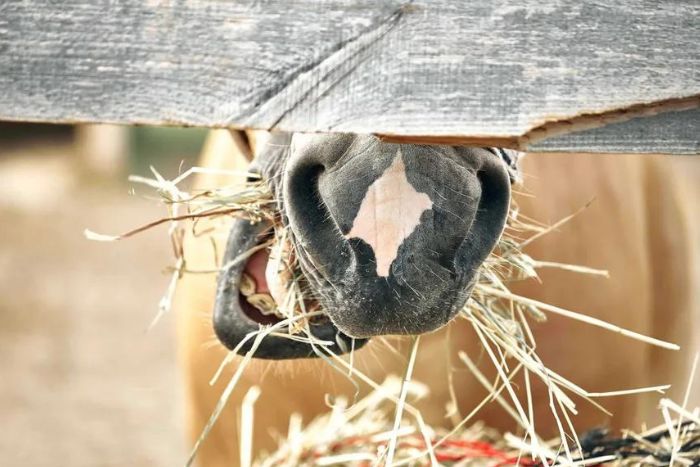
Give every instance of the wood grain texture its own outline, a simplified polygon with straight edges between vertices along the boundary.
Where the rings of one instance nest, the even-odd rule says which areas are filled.
[[[373,133],[399,139],[493,144],[542,151],[643,152],[698,153],[698,111],[683,112],[700,106],[700,3],[696,0],[625,0],[609,2],[570,0],[533,1],[389,0],[252,0],[248,1],[192,0],[99,0],[6,0],[0,3],[0,119],[57,122],[98,122]],[[640,116],[646,118],[594,128]]]

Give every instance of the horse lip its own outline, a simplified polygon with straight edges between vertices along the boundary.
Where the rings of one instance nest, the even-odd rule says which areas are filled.
[[[247,219],[235,219],[230,231],[223,263],[224,267],[219,274],[213,316],[214,331],[222,344],[231,350],[236,349],[238,354],[245,355],[252,350],[255,339],[250,337],[242,344],[248,335],[260,329],[260,324],[247,316],[240,304],[239,282],[246,264],[245,253],[257,244],[260,237],[270,226],[263,222],[253,224]],[[322,356],[324,351],[338,355],[360,348],[368,339],[353,339],[342,332],[329,320],[323,323],[309,325],[311,333],[317,339],[334,343],[321,349],[308,343],[272,335],[265,336],[259,343],[252,356],[263,359],[289,359]]]

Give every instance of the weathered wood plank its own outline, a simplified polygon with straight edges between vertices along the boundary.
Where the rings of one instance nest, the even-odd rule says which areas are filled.
[[[536,152],[549,152],[553,151],[568,152],[621,153],[684,154],[700,154],[700,108],[677,112],[672,112],[655,117],[647,118],[638,118],[619,123],[615,123],[596,129],[557,136],[537,142],[528,146],[529,150]]]
[[[0,119],[60,122],[76,121],[262,128],[295,131],[341,131],[377,133],[398,139],[498,144],[542,151],[643,152],[698,153],[698,111],[675,112],[700,106],[700,3],[696,0],[625,0],[606,2],[571,0],[532,1],[390,0],[281,0],[224,2],[219,0],[121,1],[68,0],[64,1],[6,0],[0,3]],[[650,114],[658,114],[594,130],[589,128]]]

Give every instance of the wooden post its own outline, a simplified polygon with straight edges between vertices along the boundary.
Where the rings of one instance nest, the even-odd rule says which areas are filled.
[[[83,165],[88,171],[104,176],[124,175],[127,170],[129,151],[129,138],[128,127],[116,125],[96,124],[88,124],[86,125],[77,125],[75,139],[76,148]]]

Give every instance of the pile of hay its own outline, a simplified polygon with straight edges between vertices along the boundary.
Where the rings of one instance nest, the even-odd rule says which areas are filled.
[[[662,400],[667,422],[664,427],[639,434],[628,433],[618,439],[607,439],[599,430],[579,439],[570,420],[577,408],[570,395],[577,395],[597,405],[594,398],[653,391],[663,393],[669,386],[660,386],[605,393],[590,393],[548,368],[538,356],[530,322],[544,321],[548,313],[558,314],[612,331],[662,348],[679,349],[675,345],[636,333],[585,315],[513,294],[508,289],[509,282],[536,277],[539,268],[556,267],[584,274],[606,275],[606,272],[579,266],[536,261],[522,251],[526,245],[560,226],[575,214],[552,226],[543,226],[520,215],[516,207],[511,208],[506,229],[495,250],[482,267],[479,281],[460,316],[471,324],[499,377],[495,383],[488,381],[465,353],[458,356],[491,394],[449,432],[427,426],[410,402],[414,397],[426,396],[425,388],[410,380],[420,339],[415,337],[403,380],[389,379],[380,385],[353,367],[351,354],[348,361],[327,350],[327,343],[316,340],[308,330],[308,319],[320,312],[303,308],[308,293],[291,248],[283,248],[290,234],[281,221],[275,201],[264,181],[247,182],[243,187],[211,189],[189,194],[178,186],[192,174],[212,171],[195,167],[173,180],[166,180],[154,170],[154,179],[131,177],[132,181],[143,183],[157,189],[168,210],[168,217],[118,236],[106,236],[85,232],[90,239],[111,241],[125,238],[167,221],[175,255],[172,281],[160,304],[159,316],[168,311],[178,278],[187,273],[182,240],[187,229],[196,229],[198,219],[205,217],[234,216],[272,223],[275,236],[260,248],[278,248],[275,255],[290,271],[292,278],[286,299],[278,313],[285,318],[274,326],[263,326],[246,338],[254,342],[249,353],[242,359],[193,451],[190,463],[199,445],[212,427],[262,339],[271,333],[313,343],[319,354],[336,368],[350,373],[376,390],[370,396],[348,407],[346,402],[338,403],[331,412],[302,429],[293,418],[289,435],[278,451],[259,461],[260,465],[327,465],[334,464],[365,465],[419,465],[423,464],[486,465],[590,465],[614,460],[622,465],[662,462],[670,456],[682,465],[698,465],[698,412],[691,413],[667,400]],[[531,378],[538,380],[548,388],[551,409],[559,428],[559,440],[545,441],[538,436],[532,413]],[[482,406],[492,401],[498,402],[522,429],[525,437],[502,436],[475,423],[474,417]],[[257,395],[250,393],[243,411],[242,447],[250,446],[253,420],[252,404]],[[512,380],[516,375],[524,381],[527,398],[524,402],[516,395]],[[222,363],[221,369],[234,359],[234,351]],[[243,454],[247,463],[251,461],[251,452]],[[676,413],[677,421],[671,419],[670,412]],[[251,173],[239,173],[245,177],[250,180]]]
[[[561,455],[561,440],[557,438],[541,444],[539,453],[533,453],[521,438],[510,433],[502,434],[477,422],[471,426],[450,431],[443,429],[428,429],[428,439],[411,417],[403,417],[398,433],[394,431],[392,417],[395,408],[394,395],[400,391],[402,381],[391,376],[371,394],[349,407],[346,400],[338,400],[332,411],[317,418],[302,428],[298,419],[292,419],[289,432],[276,451],[261,458],[255,464],[262,467],[285,466],[352,465],[366,466],[379,465],[386,458],[391,438],[397,438],[392,465],[527,466],[561,465],[660,466],[677,465],[700,466],[700,407],[691,412],[667,399],[661,399],[660,404],[666,423],[640,433],[626,431],[615,438],[603,429],[595,429],[583,435],[580,440],[580,447],[570,445],[571,458]],[[426,387],[416,382],[409,382],[407,391],[412,400],[428,396]]]

